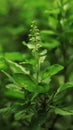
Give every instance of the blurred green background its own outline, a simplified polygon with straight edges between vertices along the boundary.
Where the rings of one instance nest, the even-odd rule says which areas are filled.
[[[0,0],[0,55],[3,51],[3,53],[8,52],[13,52],[18,51],[23,53],[24,51],[25,53],[25,49],[22,44],[22,41],[24,41],[28,42],[29,40],[28,33],[29,35],[30,26],[32,21],[35,20],[37,21],[38,28],[40,29],[41,38],[44,43],[44,44],[48,43],[47,47],[48,51],[48,59],[51,65],[52,64],[57,63],[63,65],[65,68],[63,72],[59,76],[54,78],[52,83],[51,84],[52,86],[57,87],[61,84],[65,83],[65,82],[69,81],[73,82],[73,0],[36,0],[38,1],[32,0]],[[12,117],[4,117],[0,116],[0,126],[1,130],[13,130],[18,129],[16,130],[24,129],[22,124],[18,122],[13,120],[13,114]],[[55,129],[53,130],[73,130],[73,117],[71,116],[67,117],[67,116],[62,117],[60,116],[56,124],[55,125]],[[73,90],[69,90],[69,94],[70,95],[66,96],[65,103],[68,103],[73,104]],[[1,77],[0,82],[1,87],[7,83],[7,80],[4,75],[3,76],[1,72],[0,79]],[[2,95],[3,88],[1,88],[0,94],[1,94],[1,98],[4,98]],[[0,101],[2,105],[3,105],[2,102],[3,101]],[[3,103],[6,102],[5,100],[5,98]],[[66,95],[68,93],[67,91]],[[59,84],[58,82],[59,80]]]
[[[37,2],[33,0],[4,0],[5,1],[0,0],[0,45],[2,45],[4,49],[4,51],[22,51],[23,49],[22,44],[21,44],[23,40],[28,41],[28,36],[30,25],[33,20],[36,20],[40,29],[48,28],[48,18],[45,14],[45,10],[50,6],[48,0],[37,0]]]

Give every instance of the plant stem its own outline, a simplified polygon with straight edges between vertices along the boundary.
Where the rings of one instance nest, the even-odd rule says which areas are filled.
[[[35,43],[35,51],[34,49],[35,53],[35,59],[36,63],[35,67],[36,79],[36,83],[38,86],[39,80],[40,68],[39,57],[40,59],[37,48],[37,43]]]

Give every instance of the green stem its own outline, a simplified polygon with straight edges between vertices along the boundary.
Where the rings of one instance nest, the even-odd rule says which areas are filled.
[[[40,68],[40,64],[39,59],[40,58],[39,55],[37,48],[36,44],[37,46],[37,43],[35,43],[35,51],[34,49],[35,55],[35,59],[36,63],[35,68],[36,80],[36,85],[38,85],[39,81]]]

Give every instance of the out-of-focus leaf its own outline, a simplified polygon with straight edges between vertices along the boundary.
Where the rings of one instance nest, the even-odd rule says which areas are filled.
[[[48,43],[42,43],[42,47],[46,48],[47,49],[52,49],[60,45],[61,44],[57,41],[55,40],[53,41],[52,41]]]
[[[57,94],[69,88],[73,87],[73,83],[69,82],[70,83],[66,83],[58,88],[57,91],[57,93],[55,94]]]
[[[22,54],[18,52],[6,52],[5,54],[5,58],[9,60],[16,61],[22,61],[24,58]]]
[[[30,122],[33,115],[33,113],[31,112],[28,114],[26,114],[26,111],[28,110],[21,110],[23,111],[19,111],[15,113],[15,120],[21,120],[19,119],[27,120],[27,118]]]
[[[14,35],[14,36],[19,34],[24,31],[24,26],[17,26],[19,27],[14,28],[16,27],[13,28],[13,27],[8,28],[9,33],[12,35]]]
[[[10,90],[6,90],[4,94],[8,97],[20,99],[24,99],[24,94],[16,91]]]
[[[17,112],[16,111],[15,118],[17,120],[23,119],[25,114],[25,110]]]
[[[43,34],[50,35],[56,35],[56,32],[51,30],[44,30],[40,32]]]
[[[8,89],[6,89],[4,94],[9,97],[20,99],[24,99],[24,94],[19,88],[19,87],[13,84],[10,84],[6,85],[6,87]]]
[[[29,71],[25,69],[25,68],[18,64],[9,60],[7,60],[7,64],[8,63],[11,70],[15,73],[20,73],[29,74]]]
[[[56,114],[63,115],[73,115],[73,106],[68,106],[70,107],[59,108],[55,108],[55,110],[54,110]]]
[[[7,65],[5,59],[2,57],[0,57],[0,70],[6,70],[8,66]]]
[[[20,64],[22,64],[27,65],[25,64],[35,65],[36,64],[36,60],[34,59],[28,59],[24,62],[20,62]]]
[[[43,79],[47,79],[45,78],[50,77],[56,74],[64,68],[63,66],[56,64],[54,65],[53,65],[49,67],[47,68],[49,69],[45,69],[47,70],[43,73],[42,78]]]
[[[6,88],[11,90],[18,91],[18,92],[21,91],[21,87],[18,86],[14,84],[10,84],[6,85]]]
[[[9,109],[7,108],[1,108],[0,110],[0,114],[2,114],[6,113]]]
[[[49,16],[48,21],[49,21],[49,25],[52,29],[56,30],[56,28],[58,24],[58,19],[57,21],[56,17]]]
[[[52,14],[59,14],[60,10],[59,8],[57,8],[53,9],[45,10],[45,13]]]

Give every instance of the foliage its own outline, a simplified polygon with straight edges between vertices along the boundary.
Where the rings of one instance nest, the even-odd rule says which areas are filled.
[[[73,94],[72,90],[73,84],[73,61],[72,63],[73,58],[72,54],[73,50],[72,48],[73,38],[72,36],[73,32],[72,28],[73,24],[73,11],[72,7],[73,3],[72,1],[64,0],[53,0],[48,2],[43,0],[37,1],[36,4],[33,0],[29,1],[25,1],[25,6],[23,1],[18,0],[16,4],[11,1],[13,0],[7,1],[5,0],[5,7],[7,2],[11,5],[10,9],[15,10],[18,14],[16,18],[17,22],[15,24],[14,16],[10,18],[10,14],[4,10],[1,9],[0,15],[1,13],[3,19],[5,19],[4,15],[8,16],[8,20],[10,20],[10,25],[5,24],[3,35],[5,30],[9,29],[9,35],[10,35],[16,38],[11,41],[11,38],[8,39],[6,35],[4,37],[1,37],[0,60],[0,80],[1,78],[0,85],[1,87],[0,94],[3,101],[0,101],[0,113],[1,117],[0,118],[1,122],[0,125],[2,129],[6,129],[8,130],[13,129],[38,130],[72,130],[73,128],[72,121],[73,117]],[[17,41],[15,45],[11,45],[10,46],[11,42],[16,41],[17,37],[19,37],[20,33],[24,33],[26,36],[25,41],[21,42],[23,43],[17,47]],[[35,21],[32,22],[30,30],[28,36],[28,31],[30,23],[34,18],[37,22],[40,29],[40,32]],[[6,50],[8,49],[8,52],[4,51],[2,50],[8,45],[10,45]],[[28,13],[23,16],[25,10],[28,10]],[[41,12],[40,20],[38,19],[40,14],[39,13],[39,9]],[[11,50],[13,50],[11,46],[13,47],[15,52],[9,52]],[[31,10],[30,5],[32,6],[34,11],[29,11]],[[19,51],[21,46],[22,53]],[[17,11],[17,7],[21,7]],[[5,37],[9,40],[6,41]],[[40,7],[42,3],[42,9]],[[3,127],[3,123],[6,125]],[[22,19],[27,19],[26,21]],[[49,5],[46,4],[49,3]],[[24,29],[25,26],[25,31]]]

